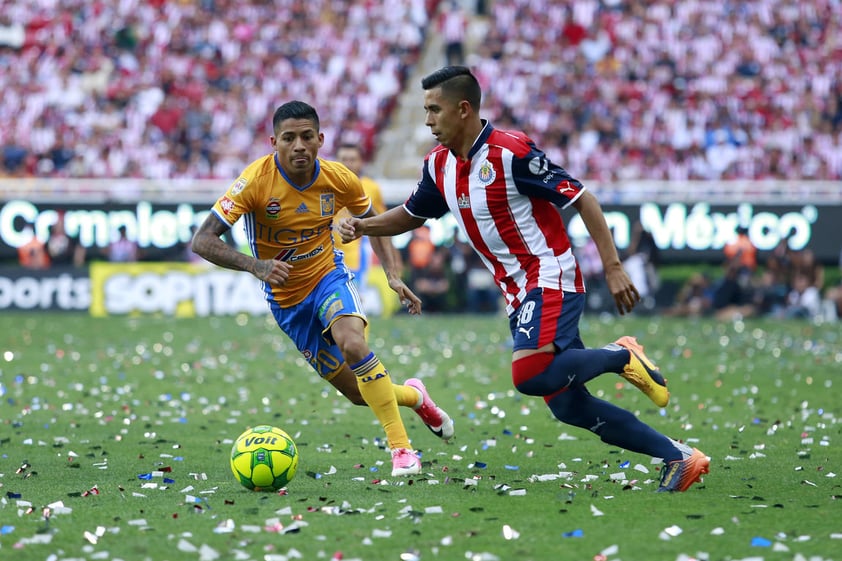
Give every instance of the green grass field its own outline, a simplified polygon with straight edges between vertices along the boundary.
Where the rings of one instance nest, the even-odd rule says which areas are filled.
[[[351,406],[315,376],[281,333],[261,316],[183,320],[148,318],[99,320],[75,315],[2,315],[0,327],[0,560],[308,560],[421,561],[690,560],[842,560],[842,459],[839,415],[842,378],[842,338],[839,327],[768,321],[723,324],[644,317],[583,319],[583,339],[598,347],[624,334],[636,335],[669,379],[673,401],[662,411],[615,374],[604,375],[590,384],[590,391],[632,411],[665,434],[691,442],[712,457],[711,474],[684,494],[657,494],[658,466],[645,457],[605,445],[591,434],[556,422],[540,399],[521,396],[511,389],[508,327],[503,317],[399,317],[374,322],[370,341],[397,381],[418,375],[456,422],[456,439],[448,445],[437,440],[408,409],[403,414],[414,445],[423,453],[425,473],[415,479],[393,480],[381,429],[367,409]],[[248,425],[275,424],[293,435],[301,451],[299,472],[285,494],[249,492],[234,480],[227,461],[232,442]]]

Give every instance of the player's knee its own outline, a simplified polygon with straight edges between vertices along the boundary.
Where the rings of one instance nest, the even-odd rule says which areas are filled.
[[[512,366],[512,375],[513,383],[518,391],[527,395],[534,395],[539,396],[546,395],[551,389],[545,386],[541,379],[540,375],[544,373],[552,362],[554,355],[548,352],[541,352],[525,356],[513,361]]]
[[[341,340],[337,340],[337,343],[343,356],[349,364],[354,364],[366,358],[371,352],[363,334],[357,336],[349,336],[345,337]]]

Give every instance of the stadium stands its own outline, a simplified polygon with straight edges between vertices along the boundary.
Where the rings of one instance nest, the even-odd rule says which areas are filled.
[[[0,83],[0,176],[186,178],[231,178],[247,163],[270,150],[268,139],[272,112],[282,99],[303,98],[319,109],[326,135],[326,154],[340,141],[359,141],[370,151],[411,66],[420,51],[433,2],[422,0],[391,0],[387,2],[332,2],[328,0],[208,0],[184,2],[162,0],[98,2],[86,0],[31,0],[0,3]]]
[[[569,2],[515,0],[494,3],[469,64],[480,72],[485,92],[484,111],[499,124],[525,129],[555,158],[581,177],[605,181],[632,179],[676,180],[763,179],[842,179],[842,42],[837,31],[842,27],[842,5],[834,0],[729,2],[700,0],[670,1],[577,0]]]
[[[326,135],[326,155],[341,141],[360,141],[371,154],[401,90],[418,58],[435,17],[438,0],[392,0],[386,2],[311,0],[254,0],[148,1],[31,0],[0,3],[0,177],[134,177],[152,179],[228,179],[267,149],[271,112],[281,99],[302,98],[319,107]],[[511,0],[483,3],[484,16],[473,15],[472,27],[483,31],[467,45],[466,62],[478,72],[487,95],[483,112],[498,125],[526,129],[541,146],[578,176],[602,182],[629,180],[842,179],[842,39],[842,5],[834,0],[727,2],[652,0],[634,2],[621,0]]]

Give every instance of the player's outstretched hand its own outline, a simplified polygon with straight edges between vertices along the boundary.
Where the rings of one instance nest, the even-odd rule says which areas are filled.
[[[255,277],[274,286],[283,286],[287,282],[292,266],[287,262],[274,259],[267,259],[263,260],[256,260],[252,272]]]
[[[353,217],[346,217],[339,222],[338,231],[342,239],[343,243],[347,243],[355,239],[362,237],[362,232],[360,227],[361,219]]]
[[[390,288],[396,292],[399,295],[401,304],[406,307],[408,312],[412,315],[416,315],[421,314],[421,309],[422,307],[420,298],[410,290],[408,286],[399,278],[390,278],[389,281]]]
[[[605,271],[605,275],[608,288],[614,299],[616,307],[621,315],[631,312],[635,306],[640,300],[640,295],[637,289],[621,265]]]

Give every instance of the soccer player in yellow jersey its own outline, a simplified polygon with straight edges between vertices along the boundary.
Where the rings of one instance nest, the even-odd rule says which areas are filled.
[[[445,440],[453,436],[453,423],[449,416],[433,402],[420,379],[409,379],[402,385],[393,383],[387,370],[368,346],[364,333],[367,320],[350,272],[335,247],[332,232],[335,214],[344,207],[356,218],[377,215],[357,176],[340,164],[317,157],[324,140],[316,110],[302,101],[291,101],[278,107],[273,117],[272,153],[250,163],[212,208],[212,212],[194,234],[192,250],[217,266],[249,272],[260,280],[273,317],[318,374],[356,405],[369,405],[383,427],[392,453],[392,477],[421,473],[420,461],[412,448],[397,406],[411,406],[433,432]],[[421,302],[396,273],[395,252],[388,239],[372,239],[371,246],[382,263],[390,285],[413,315],[421,312]],[[244,220],[252,257],[226,244],[220,237],[238,220]]]
[[[388,282],[380,269],[372,269],[371,244],[367,237],[359,238],[348,243],[344,243],[334,229],[334,240],[336,247],[343,252],[345,263],[351,271],[364,297],[369,292],[366,287],[370,286],[377,288],[382,305],[381,315],[388,318],[399,306],[397,299],[389,288]],[[359,177],[365,192],[371,200],[372,206],[377,214],[381,214],[387,210],[380,187],[372,178],[366,176],[362,173],[364,163],[362,151],[359,145],[352,143],[342,143],[336,151],[336,160],[342,163]],[[342,218],[350,215],[347,209],[342,209],[337,215],[335,219],[336,224],[340,223]],[[394,254],[397,265],[400,265],[401,255],[395,250]]]

